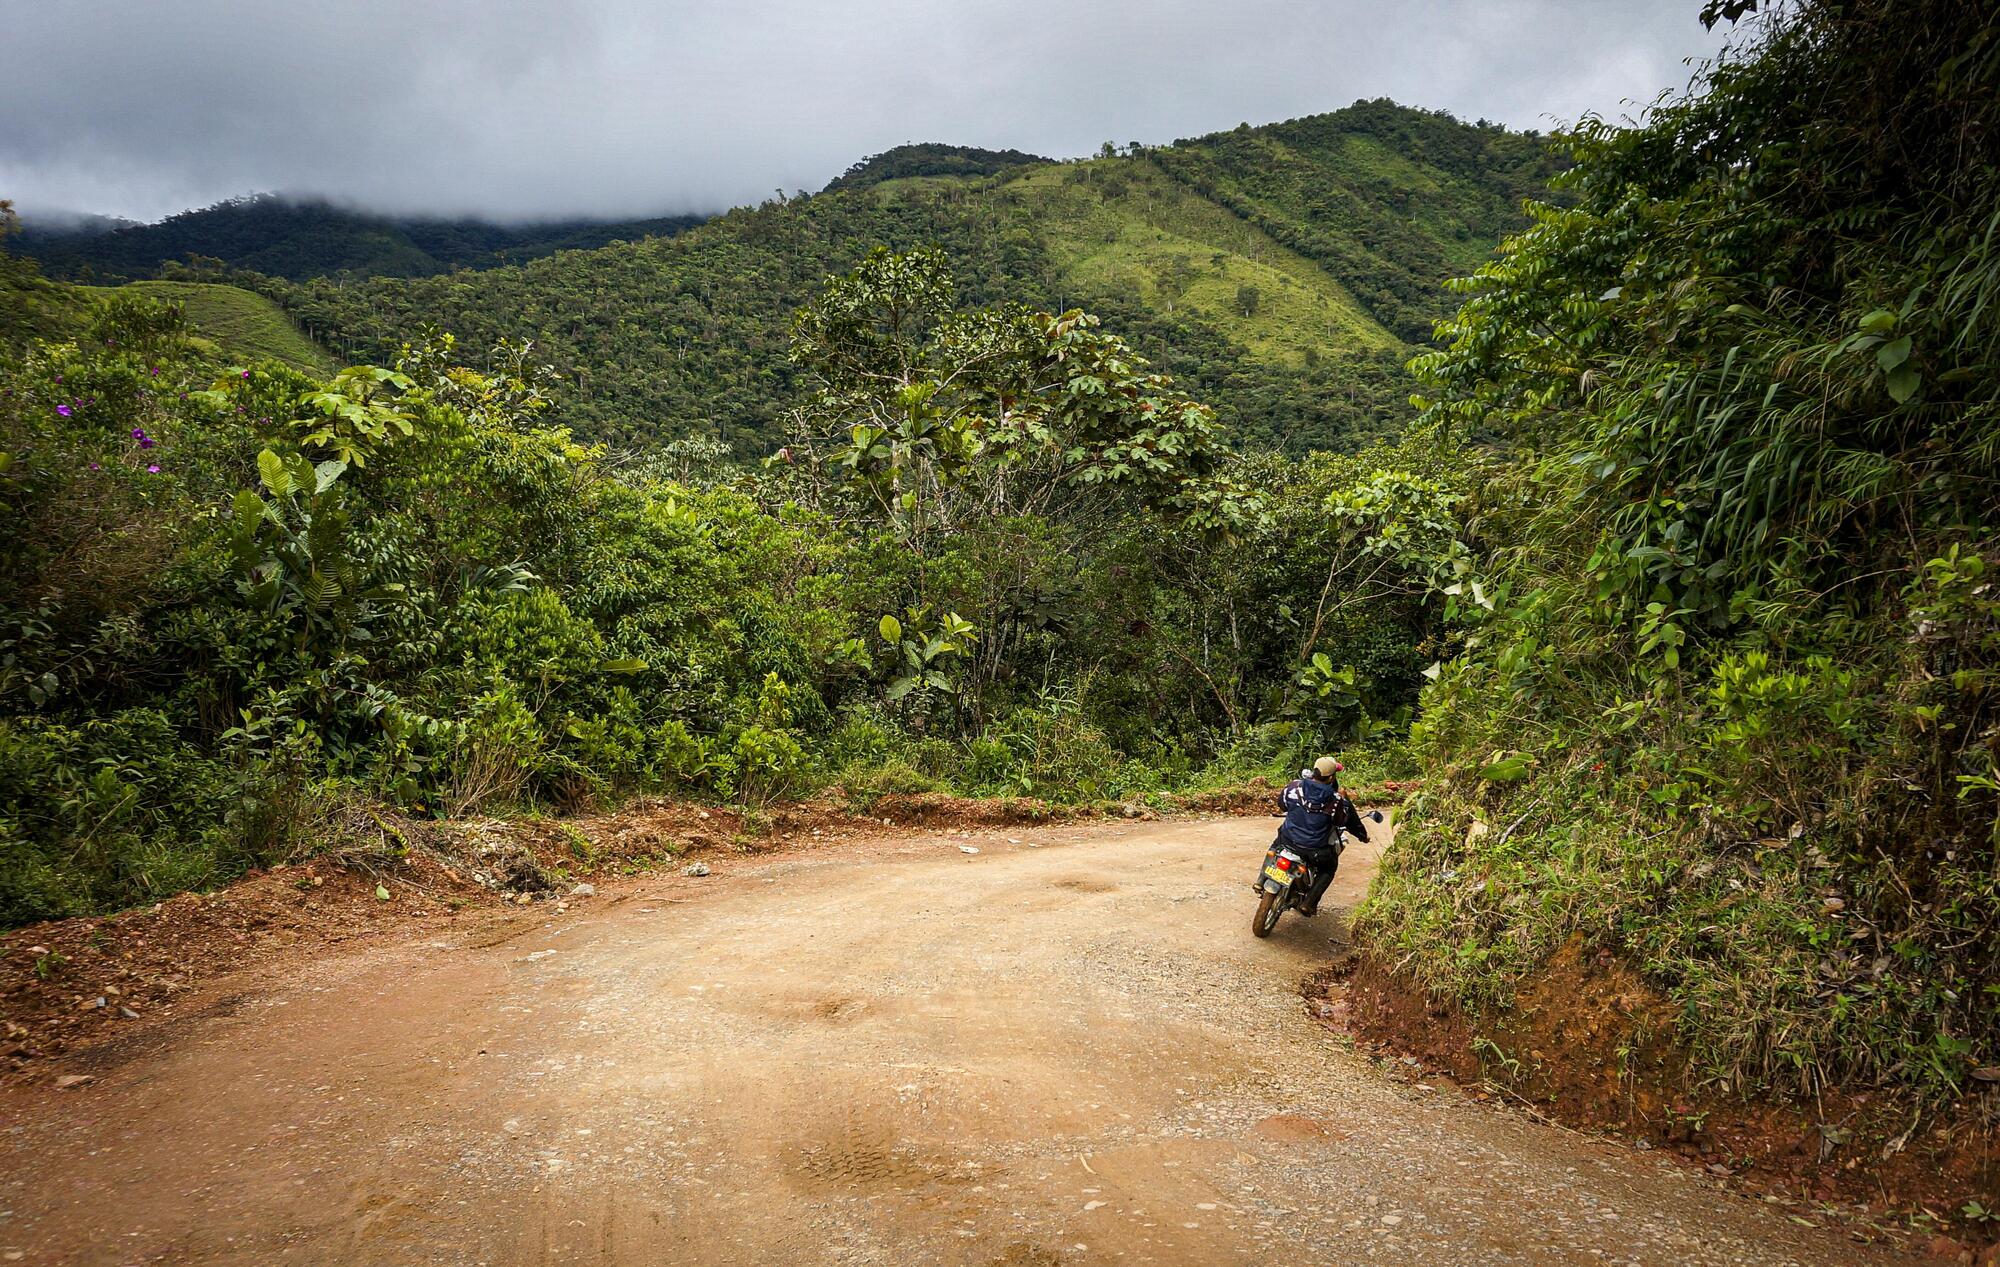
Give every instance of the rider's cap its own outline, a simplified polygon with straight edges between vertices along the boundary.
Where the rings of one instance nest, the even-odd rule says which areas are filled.
[[[1323,756],[1314,763],[1314,768],[1321,778],[1329,779],[1344,769],[1343,765],[1332,756]]]

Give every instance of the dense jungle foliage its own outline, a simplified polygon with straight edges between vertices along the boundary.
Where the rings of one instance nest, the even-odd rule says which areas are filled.
[[[1936,0],[1808,0],[1746,23],[1737,50],[1630,131],[1588,120],[1562,140],[1574,165],[1559,183],[1567,202],[1534,208],[1533,225],[1457,288],[1465,303],[1418,365],[1440,443],[1480,430],[1501,437],[1460,506],[1476,560],[1475,585],[1455,596],[1467,643],[1427,690],[1412,749],[1434,781],[1414,805],[1365,912],[1369,936],[1438,991],[1478,1009],[1503,1006],[1513,982],[1566,943],[1626,958],[1680,1006],[1679,1032],[1704,1080],[1729,1089],[1889,1086],[1935,1099],[2000,1075],[2000,597],[1990,576],[2000,539],[2000,25],[1991,6]],[[1757,6],[1715,0],[1705,16],[1733,21]]]
[[[1431,453],[1240,460],[1214,416],[1087,314],[962,302],[943,252],[875,253],[797,314],[789,355],[810,387],[791,447],[764,465],[728,466],[715,446],[683,441],[638,462],[579,445],[562,426],[561,385],[518,344],[495,348],[485,374],[463,368],[448,336],[403,347],[392,366],[315,375],[279,362],[220,365],[177,308],[121,290],[83,304],[66,336],[27,340],[0,368],[0,719],[0,919],[8,923],[142,902],[312,849],[339,849],[342,808],[378,804],[442,815],[577,805],[650,790],[763,804],[837,783],[854,802],[929,787],[1098,801],[1281,767],[1317,744],[1383,733],[1410,705],[1439,635],[1426,581],[1385,540],[1406,529],[1447,551],[1453,492]]]

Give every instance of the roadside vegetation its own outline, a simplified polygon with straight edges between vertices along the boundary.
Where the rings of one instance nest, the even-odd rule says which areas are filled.
[[[1489,436],[1464,506],[1478,585],[1458,599],[1465,647],[1438,667],[1410,745],[1431,782],[1412,806],[1364,913],[1366,933],[1387,960],[1474,1012],[1504,1008],[1522,979],[1568,943],[1628,961],[1672,1001],[1699,1082],[1730,1091],[1888,1087],[1935,1103],[2000,1078],[2000,725],[2000,595],[1990,574],[2000,554],[2000,28],[1983,5],[1824,1],[1747,22],[1740,47],[1634,130],[1588,121],[1562,141],[1574,166],[1499,258],[1456,286],[1465,304],[1417,366],[1430,403],[1421,424],[1444,445]],[[1709,20],[1739,19],[1755,5],[1710,3]]]

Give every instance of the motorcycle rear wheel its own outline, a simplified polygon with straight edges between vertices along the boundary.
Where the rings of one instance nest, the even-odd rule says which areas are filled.
[[[1282,910],[1280,899],[1283,894],[1266,891],[1261,895],[1260,902],[1253,920],[1253,934],[1259,938],[1267,938],[1274,929]]]

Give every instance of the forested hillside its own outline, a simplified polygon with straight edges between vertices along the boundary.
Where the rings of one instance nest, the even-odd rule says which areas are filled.
[[[155,224],[58,223],[44,228],[29,217],[11,247],[41,261],[47,274],[65,279],[113,282],[177,275],[188,269],[234,269],[293,279],[327,276],[422,276],[463,268],[488,268],[571,249],[590,249],[612,241],[672,235],[701,222],[704,216],[669,216],[627,221],[568,220],[512,225],[466,218],[390,217],[338,206],[323,200],[259,194],[173,215]]]
[[[1291,762],[1316,742],[1389,734],[1405,717],[1443,629],[1423,584],[1449,531],[1452,482],[1436,452],[1283,461],[1264,449],[1354,448],[1400,419],[1405,348],[1323,265],[1172,179],[1142,153],[1077,164],[1017,164],[994,176],[907,175],[734,212],[688,234],[431,278],[310,281],[221,273],[284,303],[311,341],[242,287],[177,279],[96,291],[38,279],[28,261],[0,261],[34,319],[16,330],[0,410],[5,547],[18,562],[1,593],[0,825],[10,843],[0,902],[10,920],[119,905],[206,883],[319,842],[350,804],[380,799],[433,814],[585,802],[653,789],[766,803],[838,781],[851,798],[934,787],[1079,800],[1139,795]],[[388,367],[327,373],[318,349]],[[602,457],[575,446],[571,433],[640,452]],[[725,463],[783,445],[783,460],[761,469]],[[1158,375],[1127,341],[1182,374]],[[1385,532],[1415,553],[1387,558]]]
[[[148,281],[117,287],[74,286],[49,280],[32,263],[0,255],[0,352],[17,352],[36,339],[65,339],[86,328],[111,305],[139,296],[176,309],[187,330],[188,345],[215,359],[271,359],[301,370],[327,370],[333,368],[325,352],[302,334],[286,313],[267,297],[222,282]],[[0,250],[16,233],[19,223],[10,202],[0,199]]]
[[[1519,218],[1518,203],[1555,169],[1540,140],[1378,101],[1307,119],[1067,165],[937,146],[910,147],[865,161],[821,195],[736,210],[680,237],[544,258],[517,268],[371,284],[319,281],[271,290],[318,339],[346,359],[386,359],[429,324],[451,330],[474,352],[520,336],[569,379],[570,420],[581,436],[639,448],[687,435],[719,439],[740,454],[768,453],[786,440],[786,416],[803,398],[784,353],[790,316],[827,274],[849,268],[875,246],[940,245],[950,256],[968,300],[1092,309],[1219,410],[1228,433],[1242,444],[1299,450],[1347,447],[1392,428],[1410,388],[1399,363],[1445,307],[1440,278],[1471,268]],[[1261,147],[1282,153],[1288,184],[1235,197]],[[993,175],[943,175],[968,163]],[[1220,172],[1224,196],[1210,197],[1209,174]]]

